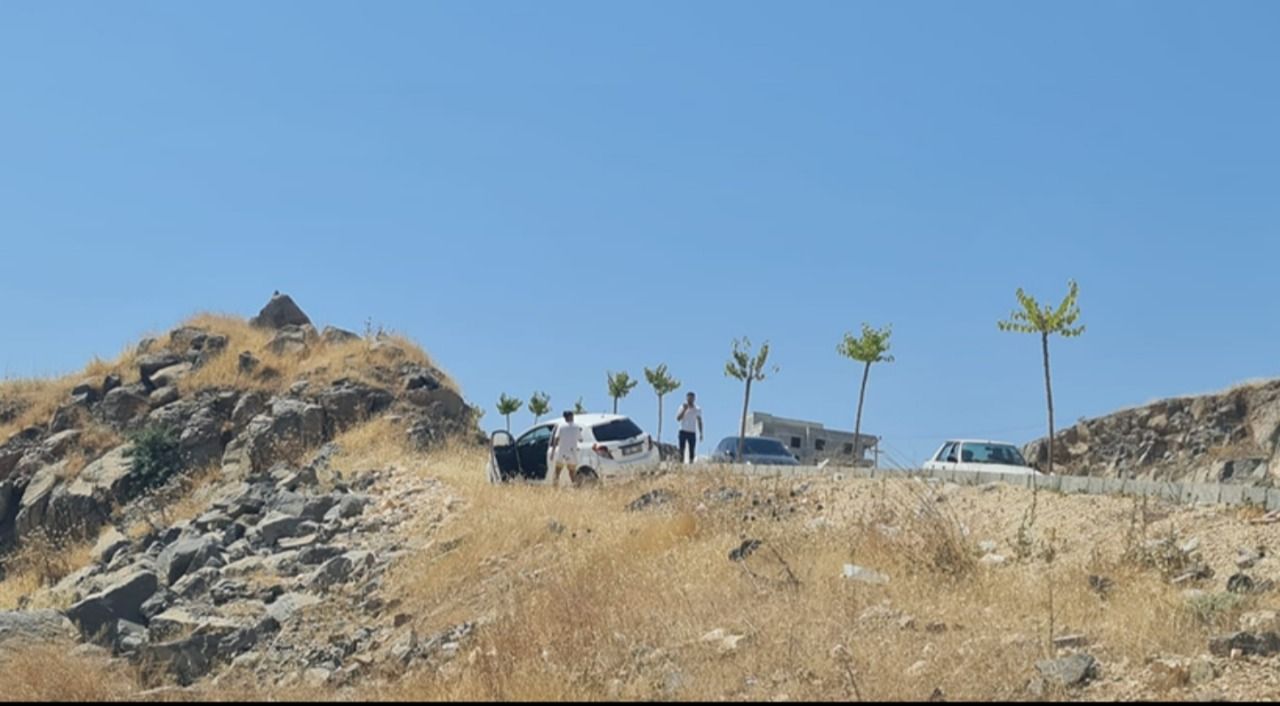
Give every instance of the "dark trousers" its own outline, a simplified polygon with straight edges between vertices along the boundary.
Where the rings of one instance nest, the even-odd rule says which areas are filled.
[[[688,447],[688,463],[691,463],[694,459],[697,436],[696,432],[691,432],[680,430],[678,440],[681,460],[686,463],[685,448]]]

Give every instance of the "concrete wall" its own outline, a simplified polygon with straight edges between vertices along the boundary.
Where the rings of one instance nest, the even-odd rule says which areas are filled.
[[[789,478],[820,477],[875,479],[880,478],[930,478],[962,485],[981,485],[989,483],[1000,483],[1027,488],[1033,484],[1038,489],[1074,494],[1105,495],[1158,498],[1181,504],[1242,506],[1253,505],[1270,510],[1280,510],[1280,489],[1241,485],[1186,483],[1077,476],[1032,476],[991,472],[971,472],[924,470],[903,471],[865,468],[819,468],[815,466],[779,467],[775,466],[728,465],[724,468],[743,475]]]

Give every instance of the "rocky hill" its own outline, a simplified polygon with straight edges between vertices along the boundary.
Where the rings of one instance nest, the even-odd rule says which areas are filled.
[[[1241,385],[1222,393],[1168,399],[1079,423],[1054,434],[1055,473],[1187,482],[1220,482],[1271,486],[1280,471],[1280,379]],[[1047,459],[1047,439],[1040,439],[1024,447],[1024,456],[1042,465]]]
[[[0,585],[0,608],[26,609],[0,614],[0,646],[18,639],[75,639],[146,667],[148,680],[186,685],[236,658],[273,677],[297,667],[338,682],[373,664],[374,645],[406,658],[417,644],[395,646],[375,621],[386,607],[379,594],[380,575],[402,549],[399,529],[409,515],[405,498],[429,499],[436,485],[424,479],[395,478],[374,468],[344,476],[329,465],[342,448],[332,440],[349,437],[375,418],[381,445],[422,450],[456,439],[483,441],[475,426],[476,412],[464,402],[455,384],[415,345],[397,336],[362,336],[330,326],[318,331],[288,295],[277,295],[249,322],[227,316],[200,316],[162,336],[147,338],[112,363],[96,362],[81,374],[53,381],[19,381],[0,384]],[[340,638],[314,634],[294,613],[340,596],[346,615],[364,617],[362,628]],[[341,666],[357,650],[366,660]]]

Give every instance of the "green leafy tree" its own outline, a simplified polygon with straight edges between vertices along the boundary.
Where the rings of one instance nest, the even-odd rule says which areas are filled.
[[[504,393],[502,393],[497,404],[497,411],[506,418],[506,429],[510,433],[510,416],[521,409],[524,404],[523,400],[517,398],[511,397]]]
[[[667,370],[666,363],[658,365],[655,369],[644,368],[644,373],[647,381],[653,389],[658,398],[658,412],[657,441],[661,443],[663,419],[663,399],[665,395],[679,388],[681,382],[670,375]]]
[[[746,422],[749,406],[749,401],[752,383],[766,380],[766,367],[769,350],[769,342],[764,342],[758,352],[753,355],[751,344],[748,338],[734,339],[731,357],[724,368],[726,376],[745,382],[744,404],[740,427],[740,431],[736,458],[740,460],[743,456],[745,440]],[[780,370],[775,364],[769,372],[776,373]]]
[[[1019,287],[1016,291],[1016,296],[1021,308],[1012,312],[1008,320],[997,322],[999,330],[1036,334],[1041,337],[1048,414],[1047,472],[1053,474],[1053,453],[1054,417],[1048,341],[1050,335],[1056,334],[1069,338],[1081,335],[1085,329],[1085,325],[1076,325],[1080,315],[1077,303],[1078,285],[1074,280],[1069,280],[1067,294],[1057,307],[1043,306]]]
[[[607,377],[608,391],[611,398],[613,398],[613,413],[616,414],[618,410],[618,400],[626,396],[638,385],[639,381],[631,378],[627,372],[623,371],[618,373],[607,372]]]
[[[583,403],[582,398],[583,397],[579,397],[575,403],[574,408],[574,414],[583,414],[588,412]]]
[[[543,392],[535,392],[531,397],[528,403],[528,408],[535,418],[535,424],[539,421],[541,416],[547,414],[550,410],[550,396]]]
[[[866,388],[871,365],[878,362],[893,362],[894,357],[887,354],[890,347],[891,325],[876,330],[864,322],[860,336],[855,337],[852,333],[846,332],[843,339],[837,348],[837,352],[843,356],[864,364],[855,422],[855,447],[854,458],[861,460],[861,448],[860,427]]]

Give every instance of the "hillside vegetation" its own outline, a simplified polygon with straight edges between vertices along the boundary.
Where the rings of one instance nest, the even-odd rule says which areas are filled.
[[[295,323],[275,327],[201,315],[163,339],[85,371],[94,379],[118,374],[122,390],[151,379],[146,405],[122,420],[100,392],[90,402],[77,377],[5,387],[15,443],[24,453],[0,480],[17,489],[0,583],[0,676],[5,698],[49,700],[412,699],[416,700],[615,699],[797,700],[1145,699],[1272,698],[1280,695],[1279,522],[1257,510],[1172,507],[1153,501],[1046,493],[1002,486],[963,487],[911,479],[741,477],[710,465],[572,489],[487,483],[475,415],[424,353],[402,340],[326,335]],[[89,424],[99,424],[123,440],[105,451],[87,451],[79,475],[65,471]],[[78,437],[50,446],[52,420],[68,405],[84,410]],[[139,454],[172,472],[154,489],[136,492]],[[192,367],[173,377],[139,367],[160,350]],[[185,328],[228,339],[213,356],[182,342]],[[94,524],[67,523],[62,507],[88,510]],[[162,421],[180,433],[139,435]],[[201,438],[207,420],[219,433]]]

